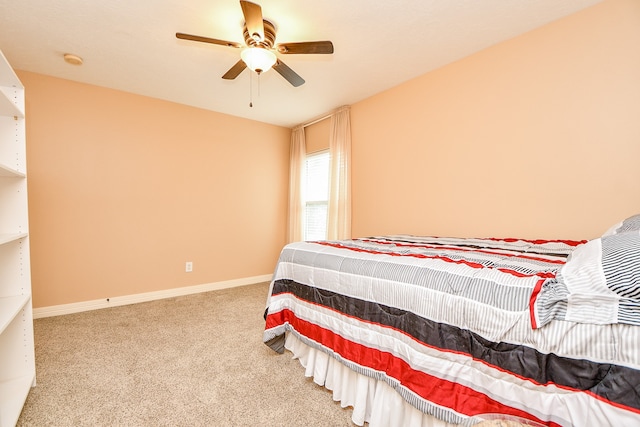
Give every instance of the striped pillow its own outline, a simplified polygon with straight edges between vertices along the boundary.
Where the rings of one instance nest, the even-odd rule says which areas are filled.
[[[611,227],[604,233],[602,237],[606,237],[612,235],[626,232],[631,231],[640,230],[640,214],[637,214],[626,219],[618,223]]]
[[[558,283],[565,286],[568,291],[565,320],[583,323],[608,324],[621,323],[640,325],[640,229],[594,239],[576,249],[558,273],[557,278]]]

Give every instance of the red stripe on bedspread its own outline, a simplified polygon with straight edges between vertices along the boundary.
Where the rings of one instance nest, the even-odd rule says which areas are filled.
[[[531,325],[532,325],[532,329],[537,329],[538,325],[536,321],[535,308],[536,301],[539,294],[545,281],[544,279],[540,279],[536,284],[530,298],[529,308]]]
[[[413,369],[408,363],[390,353],[371,348],[346,339],[335,333],[310,322],[300,319],[290,309],[285,309],[268,315],[266,321],[266,329],[270,329],[287,323],[304,336],[335,352],[346,359],[364,367],[383,372],[388,376],[397,380],[405,387],[424,399],[438,405],[450,408],[456,412],[470,416],[486,413],[498,413],[518,416],[544,423],[529,413],[503,404],[472,388]],[[552,422],[546,423],[550,426],[560,426]]]
[[[483,238],[486,240],[512,242],[522,241],[533,244],[538,245],[549,243],[562,243],[567,245],[576,247],[577,246],[583,244],[587,242],[587,240],[579,240],[581,241],[558,239],[536,239],[532,240],[528,239],[508,238]]]

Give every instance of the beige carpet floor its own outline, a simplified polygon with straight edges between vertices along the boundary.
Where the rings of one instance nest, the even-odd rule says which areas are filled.
[[[344,409],[331,399],[331,393],[304,377],[304,370],[288,351],[279,356],[262,343],[263,315],[268,287],[266,283],[62,316],[39,319],[34,322],[37,386],[31,390],[17,426],[352,426],[350,409]]]

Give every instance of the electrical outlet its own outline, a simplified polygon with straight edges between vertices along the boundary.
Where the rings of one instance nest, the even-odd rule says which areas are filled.
[[[191,262],[186,262],[185,268],[185,272],[192,272],[193,270],[193,263]]]

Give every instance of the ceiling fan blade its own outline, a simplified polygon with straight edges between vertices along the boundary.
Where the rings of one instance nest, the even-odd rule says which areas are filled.
[[[181,33],[176,33],[176,37],[180,39],[195,41],[208,43],[226,46],[230,47],[239,48],[243,46],[238,43],[234,42],[216,39],[199,36]]]
[[[246,67],[246,66],[245,62],[241,59],[225,73],[222,77],[223,79],[232,80],[236,78]]]
[[[334,50],[333,45],[331,41],[315,41],[311,42],[305,42],[283,43],[277,45],[277,52],[284,54],[333,54]]]
[[[264,39],[264,28],[262,10],[260,5],[248,1],[240,0],[240,2],[245,20],[245,24],[250,37],[258,42],[262,42]]]
[[[280,60],[278,59],[273,67],[274,71],[275,70],[291,84],[295,87],[301,86],[306,81],[296,73],[289,67]]]

